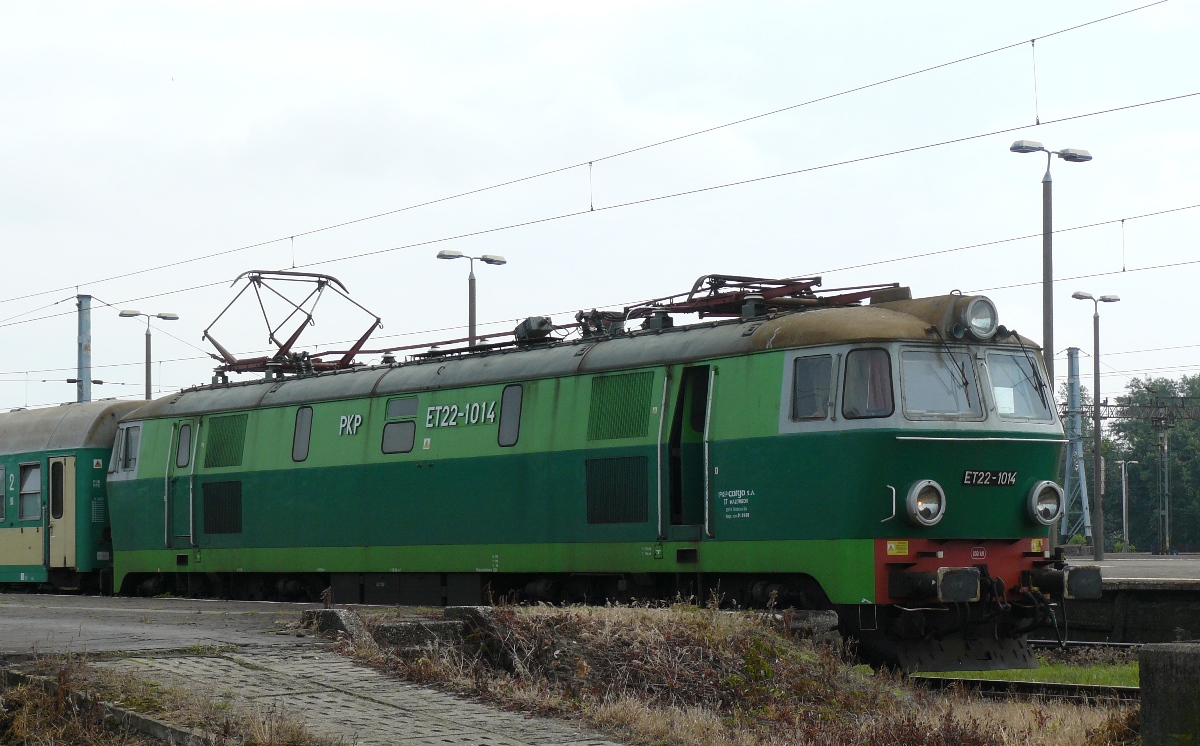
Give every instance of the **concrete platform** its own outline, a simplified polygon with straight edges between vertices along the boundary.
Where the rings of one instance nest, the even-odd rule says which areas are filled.
[[[1140,585],[1157,586],[1175,585],[1178,590],[1200,590],[1200,555],[1192,554],[1161,555],[1151,554],[1119,554],[1110,552],[1104,555],[1104,560],[1099,562],[1086,557],[1070,558],[1070,562],[1077,565],[1099,565],[1105,581],[1104,588],[1109,588],[1109,582],[1128,588]],[[1163,583],[1171,580],[1178,583]]]

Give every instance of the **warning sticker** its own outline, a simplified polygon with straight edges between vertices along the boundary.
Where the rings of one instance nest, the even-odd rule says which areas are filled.
[[[887,556],[907,556],[909,553],[909,542],[906,540],[894,540],[886,542]]]

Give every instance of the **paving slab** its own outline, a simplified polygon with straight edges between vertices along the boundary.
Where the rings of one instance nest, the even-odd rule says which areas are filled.
[[[137,656],[95,661],[91,665],[131,671],[155,681],[226,697],[246,707],[282,708],[302,716],[311,732],[350,744],[420,746],[617,746],[567,722],[525,716],[398,680],[339,655],[330,641],[310,634],[297,636],[296,625],[303,611],[320,605],[173,599],[143,599],[0,593],[0,654],[134,652]]]
[[[301,716],[312,733],[366,746],[397,744],[408,746],[467,744],[493,744],[497,746],[550,746],[560,744],[590,744],[612,746],[610,741],[588,738],[588,734],[568,724],[512,713],[397,680],[339,655],[330,645],[312,644],[303,646],[244,649],[224,655],[179,655],[167,657],[138,657],[97,662],[94,666],[130,672],[172,686],[187,686],[230,701],[234,706],[267,710],[275,707]]]

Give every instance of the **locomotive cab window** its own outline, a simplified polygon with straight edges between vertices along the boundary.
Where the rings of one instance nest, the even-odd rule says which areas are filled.
[[[498,444],[503,447],[509,447],[515,445],[519,438],[523,393],[523,387],[519,384],[506,386],[502,394],[498,433]]]
[[[828,418],[831,396],[832,358],[829,354],[796,358],[793,365],[793,392],[791,418],[796,421],[809,420],[823,420]]]
[[[302,462],[306,460],[310,452],[311,430],[313,411],[311,407],[300,407],[297,411],[294,429],[292,456],[293,462]]]
[[[1045,379],[1031,356],[1001,352],[988,352],[987,357],[987,368],[991,384],[991,390],[997,413],[1004,419],[1019,419],[1043,421],[1052,421],[1054,416],[1049,406],[1050,394],[1045,383]]]
[[[983,411],[972,356],[964,352],[953,352],[938,350],[905,350],[901,352],[900,377],[905,418],[915,420],[948,419],[983,419]]]
[[[36,464],[20,464],[19,497],[18,520],[23,521],[29,521],[41,519],[41,465]]]
[[[140,426],[131,426],[124,429],[121,435],[119,467],[119,471],[132,471],[136,469],[138,454],[138,450],[140,439]]]
[[[856,349],[847,354],[842,406],[843,415],[848,419],[858,419],[888,417],[894,412],[894,405],[890,356],[885,349]]]

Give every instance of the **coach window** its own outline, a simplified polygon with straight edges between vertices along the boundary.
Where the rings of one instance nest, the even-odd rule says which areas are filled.
[[[185,468],[190,464],[191,450],[191,424],[182,424],[179,429],[176,454],[176,468]]]
[[[519,438],[521,412],[522,408],[523,388],[520,384],[505,387],[502,394],[501,403],[500,420],[498,430],[498,444],[503,447],[509,447],[515,445]]]
[[[300,407],[297,411],[294,430],[292,456],[293,462],[302,462],[306,460],[310,452],[311,430],[313,411],[311,407]]]
[[[41,464],[21,464],[20,469],[19,503],[18,516],[19,521],[29,521],[41,519]]]
[[[842,407],[844,416],[849,419],[877,418],[890,416],[894,411],[894,404],[890,357],[887,351],[880,349],[858,349],[850,352],[847,357]]]
[[[386,454],[407,453],[413,450],[415,439],[416,422],[412,420],[387,423],[384,427],[381,446],[382,452]]]
[[[121,463],[120,470],[125,471],[134,470],[136,467],[140,437],[140,426],[130,426],[125,429],[124,433],[120,463]]]
[[[796,358],[794,362],[792,412],[791,416],[793,420],[822,420],[827,419],[831,392],[832,358],[829,354]]]

